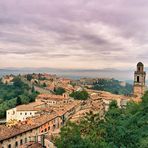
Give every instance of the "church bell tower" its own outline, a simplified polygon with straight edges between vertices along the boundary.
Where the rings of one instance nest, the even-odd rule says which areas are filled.
[[[144,67],[143,63],[139,62],[137,65],[137,69],[134,74],[134,89],[133,87],[134,91],[133,89],[134,96],[141,97],[144,95],[145,89],[146,87],[145,86],[146,72],[144,71]]]

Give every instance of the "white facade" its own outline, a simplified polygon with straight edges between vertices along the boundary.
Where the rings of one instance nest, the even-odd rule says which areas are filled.
[[[26,118],[30,117],[35,116],[35,115],[37,111],[30,111],[32,110],[28,111],[29,110],[25,111],[17,111],[17,108],[14,108],[7,110],[6,117],[6,122],[9,122],[11,120],[22,121],[26,120]]]
[[[2,83],[7,84],[13,84],[12,80],[15,78],[12,76],[4,76],[2,79]]]
[[[49,140],[45,138],[44,143],[45,141],[45,147],[48,148],[56,148],[53,143]]]

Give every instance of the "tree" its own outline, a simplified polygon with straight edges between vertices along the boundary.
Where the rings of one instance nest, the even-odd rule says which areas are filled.
[[[74,99],[81,100],[87,100],[89,96],[88,92],[83,90],[84,91],[76,91],[71,93],[70,96],[74,98]]]
[[[109,110],[114,109],[118,109],[117,101],[114,100],[110,102],[112,103],[109,104]]]
[[[36,97],[37,97],[39,93],[37,92],[33,92],[33,93],[29,95],[29,102],[34,102]]]
[[[126,83],[126,85],[124,86],[121,85],[120,81],[113,79],[108,80],[102,79],[99,80],[93,84],[92,89],[97,90],[108,91],[115,94],[121,94],[128,95],[132,93],[132,89],[134,87],[130,84]]]
[[[148,123],[147,125],[148,117],[148,92],[147,92],[142,99],[141,103],[137,104],[133,102],[128,104],[126,108],[127,109],[118,108],[117,103],[116,101],[111,102],[109,106],[109,110],[106,113],[104,119],[100,118],[97,114],[90,113],[86,115],[83,120],[81,120],[79,124],[74,124],[76,123],[71,124],[67,124],[62,128],[59,139],[55,142],[58,148],[69,148],[82,147],[101,148],[147,148],[148,142]],[[78,141],[79,146],[78,147],[76,141]]]
[[[54,89],[54,93],[57,95],[64,95],[62,94],[66,92],[64,88],[60,87]]]
[[[74,147],[75,144],[75,147],[82,147],[82,148],[85,146],[82,146],[82,142],[83,144],[82,139],[80,133],[80,129],[76,124],[72,123],[68,123],[67,126],[62,128],[61,131],[61,138],[56,140],[57,147],[60,148],[70,148]]]
[[[110,148],[106,145],[108,144],[104,141],[101,141],[101,135],[104,135],[105,131],[103,131],[103,130],[99,132],[95,129],[97,129],[99,124],[97,123],[100,122],[101,124],[100,120],[97,119],[98,114],[94,114],[92,112],[88,113],[86,117],[81,122],[79,126],[78,124],[69,122],[61,129],[60,138],[58,138],[55,142],[56,146],[59,148]]]
[[[33,85],[31,91],[32,93],[35,92],[35,89]]]
[[[35,99],[38,94],[38,93],[34,91],[34,88],[30,88],[27,84],[23,84],[25,83],[21,81],[20,76],[19,78],[18,76],[14,78],[14,85],[6,85],[2,83],[0,83],[0,118],[5,118],[6,116],[6,110],[7,110],[14,107],[18,105],[24,104],[35,101]]]
[[[46,83],[43,83],[43,87],[47,87]]]
[[[16,100],[16,105],[21,105],[22,104],[21,97],[19,95]]]
[[[27,74],[27,80],[30,81],[31,81],[33,77],[32,76],[31,74]]]
[[[13,85],[18,88],[22,88],[22,87],[24,84],[19,77],[15,77],[13,80]]]

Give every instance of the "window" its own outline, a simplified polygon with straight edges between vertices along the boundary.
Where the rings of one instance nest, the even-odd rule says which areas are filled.
[[[24,114],[27,115],[27,113]]]
[[[137,81],[139,84],[139,76],[137,76]]]
[[[25,143],[27,143],[27,138],[25,138]]]
[[[11,148],[11,144],[10,145],[9,143],[8,148]]]
[[[16,140],[15,145],[15,147],[18,147],[18,142]]]
[[[31,111],[30,114],[31,115],[32,115]]]
[[[16,114],[15,113],[15,111],[13,111],[12,115]]]
[[[19,114],[22,115],[22,113]]]
[[[36,135],[34,138],[35,143],[36,142],[38,142],[38,139]]]
[[[22,145],[23,144],[23,140],[21,139],[20,141],[20,145]]]
[[[56,126],[54,124],[53,127],[53,132],[55,130]]]

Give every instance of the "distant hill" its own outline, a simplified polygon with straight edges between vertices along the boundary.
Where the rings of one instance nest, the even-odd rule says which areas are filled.
[[[0,76],[8,74],[14,74],[18,75],[19,74],[36,73],[44,73],[57,74],[57,75],[66,77],[74,79],[78,79],[83,77],[87,77],[96,78],[94,77],[114,78],[120,80],[129,81],[130,84],[134,83],[131,81],[133,81],[134,73],[135,69],[122,70],[109,68],[101,69],[69,69],[51,68],[10,68],[12,67],[5,69],[0,69]],[[148,67],[147,68],[146,66],[145,71],[148,72]]]
[[[16,74],[37,73],[47,73],[56,74],[60,76],[63,76],[71,78],[78,79],[84,77],[98,77],[115,78],[121,80],[123,80],[132,79],[133,75],[133,71],[129,70],[121,70],[108,68],[106,69],[67,69],[49,68],[10,68],[12,67],[5,69],[0,69],[0,76],[8,74]]]

